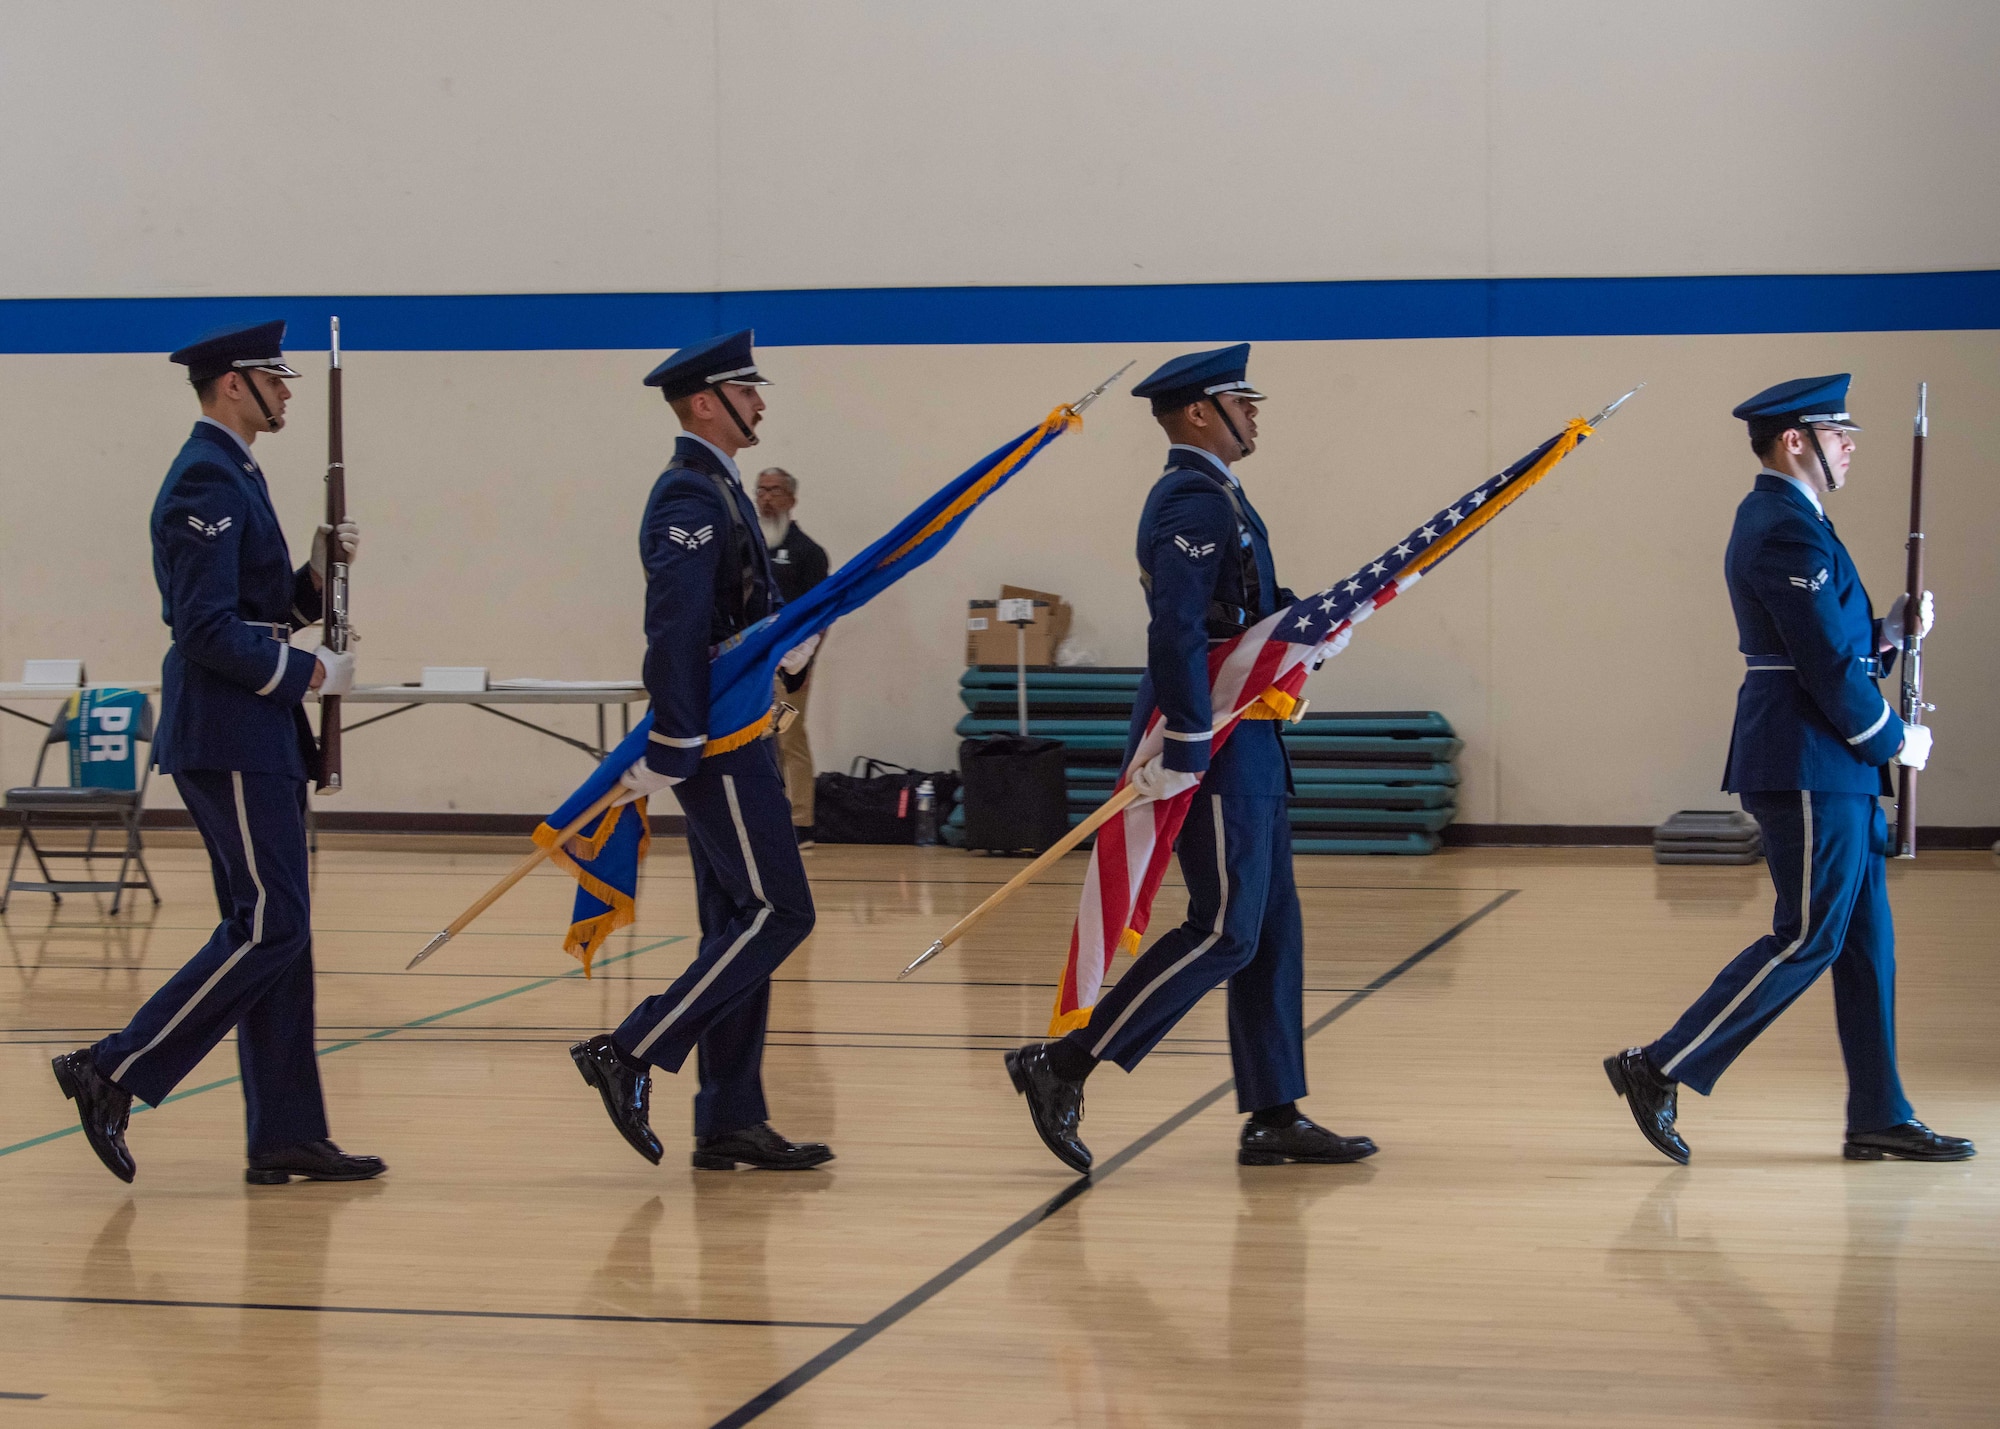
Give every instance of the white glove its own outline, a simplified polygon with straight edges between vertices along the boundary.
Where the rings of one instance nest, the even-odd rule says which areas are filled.
[[[1167,800],[1199,784],[1201,776],[1195,773],[1170,770],[1165,767],[1162,756],[1156,755],[1132,774],[1130,782],[1139,789],[1141,798],[1159,801]]]
[[[1925,767],[1933,742],[1933,732],[1929,727],[1920,725],[1906,725],[1904,742],[1894,757],[1894,762],[1920,771]]]
[[[1905,642],[1905,615],[1909,598],[1906,593],[1896,597],[1884,621],[1884,638],[1896,649],[1903,650]],[[1928,637],[1935,622],[1935,605],[1932,592],[1927,590],[1922,593],[1919,608],[1919,639]]]
[[[1333,638],[1315,648],[1310,657],[1311,672],[1315,673],[1328,660],[1341,653],[1351,641],[1354,632],[1352,624],[1342,626]]]
[[[628,768],[620,778],[620,783],[624,791],[615,804],[622,805],[634,802],[640,798],[649,796],[683,782],[683,777],[659,773],[650,769],[642,758]]]
[[[313,539],[310,560],[311,569],[324,580],[328,563],[328,539],[334,528],[323,523],[316,529]],[[356,559],[360,539],[357,522],[348,520],[340,523],[338,529],[344,564],[352,565]]]
[[[323,698],[346,695],[354,686],[356,658],[351,652],[336,652],[322,645],[313,653],[326,673],[317,693]]]
[[[822,638],[821,634],[815,634],[789,650],[779,663],[779,668],[787,674],[798,674],[810,662]]]

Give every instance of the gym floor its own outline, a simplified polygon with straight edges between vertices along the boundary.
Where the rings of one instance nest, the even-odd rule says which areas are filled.
[[[1899,921],[1902,1068],[1919,1117],[1987,1148],[1966,1164],[1845,1163],[1840,1156],[1844,1083],[1825,982],[1773,1027],[1708,1098],[1682,1098],[1694,1165],[1674,1168],[1645,1145],[1597,1064],[1609,1051],[1653,1037],[1769,919],[1763,868],[1655,868],[1644,850],[1455,850],[1427,859],[1300,858],[1307,927],[1308,1113],[1384,1148],[1355,1167],[1240,1168],[1220,992],[1130,1078],[1110,1068],[1091,1080],[1085,1129],[1100,1169],[1077,1181],[1039,1145],[1000,1065],[1002,1049],[1043,1035],[1084,861],[1071,860],[905,984],[895,972],[1018,866],[944,849],[822,847],[807,853],[821,920],[776,987],[766,1077],[778,1129],[835,1145],[831,1167],[800,1175],[696,1173],[686,1164],[692,1073],[656,1079],[653,1118],[670,1155],[653,1169],[621,1143],[565,1053],[678,971],[697,931],[685,852],[663,839],[646,868],[639,924],[616,937],[587,982],[559,947],[572,885],[539,873],[416,973],[401,969],[426,939],[518,857],[518,849],[329,847],[316,862],[320,1035],[336,1140],[392,1163],[378,1183],[247,1188],[233,1050],[224,1044],[167,1105],[132,1121],[137,1184],[121,1186],[88,1153],[47,1060],[118,1025],[209,933],[213,892],[198,847],[153,850],[164,903],[106,917],[102,900],[19,895],[0,925],[0,1424],[1159,1425],[1771,1425],[1991,1424],[2000,1395],[2000,1045],[1992,1035],[2000,884],[1988,854],[1932,853],[1891,873]]]

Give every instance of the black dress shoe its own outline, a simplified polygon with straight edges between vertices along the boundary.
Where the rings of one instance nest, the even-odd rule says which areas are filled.
[[[133,1182],[137,1168],[124,1140],[133,1097],[99,1072],[87,1048],[52,1058],[53,1072],[65,1097],[76,1101],[82,1129],[88,1143],[103,1164],[125,1183]]]
[[[617,1047],[608,1033],[571,1046],[570,1053],[584,1080],[598,1090],[608,1116],[623,1138],[652,1164],[660,1164],[664,1150],[649,1124],[650,1078],[648,1065],[630,1057]]]
[[[1915,1119],[1880,1131],[1847,1134],[1843,1152],[1846,1160],[1878,1160],[1890,1158],[1938,1162],[1970,1159],[1976,1155],[1976,1148],[1971,1140],[1937,1133]]]
[[[1641,1048],[1634,1047],[1607,1058],[1603,1063],[1606,1074],[1616,1092],[1625,1098],[1639,1128],[1651,1144],[1664,1155],[1683,1165],[1690,1163],[1691,1151],[1675,1127],[1678,1083],[1664,1077],[1654,1069]]]
[[[815,827],[811,825],[794,825],[797,848],[804,849],[814,847],[816,842],[816,834]]]
[[[1249,1166],[1282,1164],[1288,1162],[1319,1164],[1342,1164],[1361,1160],[1376,1153],[1379,1148],[1369,1137],[1341,1137],[1301,1115],[1287,1127],[1261,1126],[1253,1120],[1245,1123],[1239,1145],[1238,1164]]]
[[[365,1181],[381,1175],[389,1168],[380,1157],[345,1153],[329,1140],[321,1139],[276,1151],[251,1155],[245,1179],[251,1185],[284,1185],[293,1177],[315,1181]]]
[[[1045,1145],[1062,1163],[1080,1174],[1089,1172],[1093,1155],[1079,1137],[1083,1096],[1082,1084],[1061,1077],[1050,1064],[1047,1043],[1036,1043],[1004,1054],[1004,1062],[1015,1089],[1026,1097],[1034,1126]]]
[[[811,1169],[834,1159],[834,1152],[824,1143],[793,1143],[778,1133],[766,1122],[749,1128],[711,1137],[697,1138],[692,1164],[696,1169],[733,1170],[740,1164],[761,1170],[790,1171]]]

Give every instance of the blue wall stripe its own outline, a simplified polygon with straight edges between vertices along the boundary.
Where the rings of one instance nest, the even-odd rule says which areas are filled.
[[[0,299],[0,353],[166,352],[222,324],[281,316],[292,323],[292,345],[309,350],[322,345],[327,315],[340,313],[345,344],[357,350],[416,351],[579,349],[669,349],[718,332],[750,325],[765,346],[1309,340],[2000,329],[2000,270],[1900,274],[1429,280],[1174,285],[835,289],[693,293],[525,294],[433,296]]]

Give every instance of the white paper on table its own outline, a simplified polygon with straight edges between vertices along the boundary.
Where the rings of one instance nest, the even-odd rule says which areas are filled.
[[[594,690],[599,689],[643,691],[643,682],[631,680],[561,680],[524,677],[492,681],[487,688],[497,690]]]

